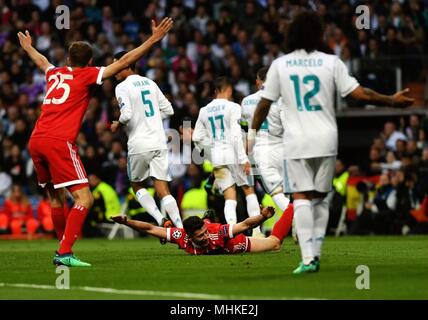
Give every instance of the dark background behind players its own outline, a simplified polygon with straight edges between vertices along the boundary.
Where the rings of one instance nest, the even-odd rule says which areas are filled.
[[[55,26],[55,8],[61,1],[31,0],[12,1],[0,0],[0,140],[1,144],[0,169],[3,179],[22,185],[36,205],[40,191],[37,187],[26,145],[37,116],[44,90],[44,77],[18,47],[16,35],[18,30],[28,29],[33,35],[36,48],[58,66],[65,64],[65,46],[72,41],[86,40],[94,45],[94,65],[104,65],[110,62],[114,53],[123,49],[129,50],[148,37],[150,30],[150,19],[169,15],[175,18],[175,31],[146,57],[138,62],[138,72],[154,79],[172,102],[176,112],[173,118],[164,124],[168,127],[178,129],[184,116],[195,123],[199,109],[211,98],[212,86],[210,82],[216,75],[223,74],[230,76],[234,80],[237,103],[244,96],[256,90],[253,86],[256,71],[287,50],[282,45],[284,36],[276,30],[285,30],[292,16],[303,8],[311,8],[315,4],[304,1],[155,1],[151,2],[131,1],[97,1],[64,1],[71,9],[71,30],[58,30]],[[324,49],[339,55],[361,84],[380,91],[391,92],[395,90],[395,74],[397,66],[401,68],[403,85],[411,85],[419,106],[426,105],[424,98],[428,98],[428,89],[423,93],[427,70],[428,7],[426,1],[406,0],[403,4],[371,0],[370,8],[372,12],[371,29],[357,31],[353,25],[355,8],[350,1],[320,1],[317,8],[326,26]],[[406,169],[407,185],[415,194],[416,203],[422,201],[427,188],[424,184],[428,159],[428,117],[420,113],[413,116],[339,119],[339,126],[348,128],[356,125],[363,129],[348,130],[341,136],[342,152],[348,169],[353,176],[381,174],[385,169],[393,179],[397,167]],[[108,80],[95,92],[77,142],[88,173],[96,173],[123,197],[128,191],[126,172],[126,152],[124,140],[108,131],[108,124],[118,116],[117,102],[114,97],[114,80]],[[200,183],[207,174],[205,168],[179,164],[171,166],[173,177],[172,191],[179,203],[188,190],[200,189]],[[407,141],[403,151],[403,144],[384,146],[391,134],[387,128],[379,134],[387,120],[393,120],[396,131],[401,132]],[[182,149],[173,151],[173,157],[178,157],[187,151]],[[0,198],[2,202],[11,189],[6,188]]]

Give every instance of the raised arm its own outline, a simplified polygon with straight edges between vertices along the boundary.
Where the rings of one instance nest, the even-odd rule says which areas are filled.
[[[173,20],[170,18],[164,18],[158,27],[152,19],[152,35],[142,44],[138,47],[132,50],[123,56],[118,60],[114,62],[105,68],[103,75],[103,79],[109,78],[138,60],[145,54],[149,51],[154,44],[162,39],[173,26]]]
[[[275,209],[272,207],[266,207],[261,209],[261,214],[251,217],[248,218],[241,222],[234,225],[233,224],[233,229],[232,231],[233,235],[236,235],[244,232],[250,229],[252,229],[260,225],[265,221],[270,218],[275,214]]]
[[[125,225],[137,231],[145,233],[154,236],[158,238],[167,238],[167,229],[162,227],[153,226],[153,225],[145,222],[134,220],[128,220],[126,216],[115,216],[111,218],[111,219],[117,223]]]
[[[362,101],[366,103],[375,105],[397,107],[407,107],[413,104],[415,99],[407,97],[405,94],[411,91],[407,88],[392,95],[384,95],[377,92],[371,89],[359,86],[349,94],[350,97],[357,100]]]
[[[46,57],[39,53],[32,45],[32,40],[30,34],[28,30],[27,31],[26,29],[25,34],[21,32],[17,33],[21,47],[24,49],[30,58],[36,65],[41,71],[46,72],[46,71],[51,65],[51,64]]]

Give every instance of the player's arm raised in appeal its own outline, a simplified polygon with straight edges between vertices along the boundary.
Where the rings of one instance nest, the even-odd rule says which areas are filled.
[[[41,71],[46,72],[47,69],[52,65],[45,56],[39,53],[32,45],[32,40],[30,34],[28,30],[26,30],[25,33],[19,32],[18,35],[19,41],[21,46],[26,52],[30,58],[36,65]]]
[[[117,223],[125,225],[137,231],[145,233],[154,236],[158,238],[167,238],[167,229],[162,227],[158,227],[148,223],[136,220],[128,220],[126,216],[115,216],[111,218],[111,219]]]
[[[261,213],[259,215],[251,217],[248,218],[243,221],[233,225],[232,227],[232,231],[233,235],[237,235],[246,231],[250,229],[252,229],[260,225],[265,221],[270,218],[275,214],[275,209],[272,207],[265,207],[261,209]]]
[[[170,18],[164,18],[161,23],[157,27],[155,21],[152,20],[152,35],[142,44],[138,47],[130,51],[119,59],[106,67],[103,74],[103,79],[109,78],[127,67],[141,58],[145,54],[147,53],[154,44],[162,39],[173,26],[173,20]]]
[[[408,96],[404,95],[411,91],[407,88],[401,91],[399,91],[392,95],[384,95],[377,92],[371,89],[359,86],[348,95],[353,99],[364,102],[370,104],[384,106],[398,107],[398,108],[411,106],[415,100],[415,99],[407,97]]]

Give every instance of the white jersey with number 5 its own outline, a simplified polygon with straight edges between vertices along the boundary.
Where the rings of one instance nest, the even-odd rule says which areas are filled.
[[[198,148],[208,151],[213,165],[221,165],[242,164],[248,162],[248,158],[246,154],[242,139],[241,128],[239,123],[241,116],[241,106],[225,99],[215,99],[210,103],[201,109],[198,117],[192,137]]]
[[[151,151],[167,149],[166,138],[162,120],[163,119],[173,114],[173,109],[171,104],[163,94],[155,82],[145,77],[137,75],[131,75],[118,85],[115,90],[121,113],[119,120],[122,124],[127,124],[128,130],[128,154],[139,154]]]
[[[357,80],[350,76],[345,65],[337,56],[315,51],[308,53],[304,50],[296,50],[275,60],[269,69],[261,96],[274,102],[282,96],[283,100],[282,107],[284,111],[284,153],[286,159],[303,159],[332,156],[337,155],[338,143],[338,134],[334,108],[336,89],[343,98],[359,86]]]

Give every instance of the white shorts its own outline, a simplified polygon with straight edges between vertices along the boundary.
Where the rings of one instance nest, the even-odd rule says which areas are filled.
[[[128,177],[131,182],[140,182],[145,180],[149,177],[152,177],[158,180],[171,181],[169,171],[169,167],[167,149],[163,150],[157,150],[143,153],[139,154],[134,154],[128,155]]]
[[[257,145],[254,149],[254,159],[256,163],[257,167],[257,174],[260,175],[262,184],[263,184],[265,191],[271,194],[279,187],[282,187],[283,183],[283,149],[280,145],[274,148],[271,146],[263,146],[257,147]]]
[[[284,193],[292,193],[310,191],[317,191],[323,193],[329,193],[332,189],[332,184],[335,172],[336,156],[331,156],[329,157],[324,157],[305,159],[290,159],[284,160]]]
[[[225,165],[216,167],[215,167],[213,171],[215,179],[215,183],[218,188],[223,192],[228,188],[236,184],[238,187],[247,185],[251,186],[253,185],[251,177],[246,175],[241,165]]]

